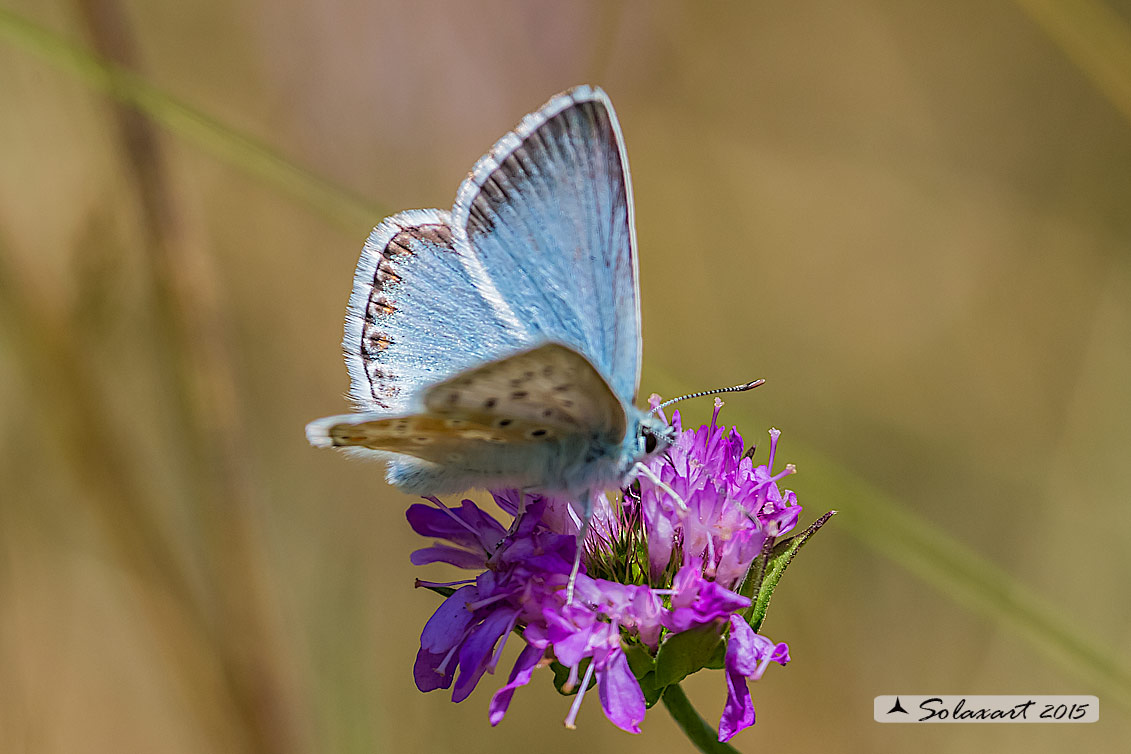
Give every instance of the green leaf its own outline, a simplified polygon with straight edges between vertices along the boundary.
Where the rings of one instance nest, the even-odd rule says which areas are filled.
[[[789,564],[800,549],[837,511],[828,511],[801,533],[776,545],[772,550],[753,605],[747,611],[747,619],[753,630],[758,631],[764,621],[773,592]]]
[[[666,687],[659,684],[655,672],[650,672],[642,678],[638,678],[640,686],[645,698],[646,708],[650,709],[660,700]]]
[[[720,641],[716,646],[710,658],[704,666],[709,669],[721,669],[725,667],[726,646],[726,642]]]
[[[563,665],[556,660],[551,662],[550,667],[554,674],[554,685],[558,692],[565,696],[570,696],[574,695],[579,691],[580,681],[584,676],[586,671],[590,663],[590,658],[584,658],[579,665],[578,670],[578,678],[577,685],[567,691],[565,687],[569,677],[569,668]],[[595,675],[590,681],[588,688],[592,688],[596,683]]]
[[[638,644],[631,644],[625,647],[625,654],[630,668],[637,679],[644,694],[647,708],[651,708],[660,700],[664,687],[657,682],[657,675],[655,671],[655,659],[645,646]]]
[[[644,645],[634,643],[629,645],[624,648],[625,653],[629,666],[633,673],[638,679],[653,671],[655,667],[655,659]]]
[[[669,635],[660,646],[656,659],[656,682],[661,688],[678,683],[691,674],[703,668],[712,660],[721,641],[722,621],[717,621],[685,631]]]

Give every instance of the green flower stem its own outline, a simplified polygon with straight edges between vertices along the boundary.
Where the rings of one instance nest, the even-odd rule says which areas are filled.
[[[720,743],[717,739],[717,731],[701,718],[678,683],[666,687],[662,697],[663,702],[675,721],[698,750],[707,754],[738,754],[737,750],[725,743]]]

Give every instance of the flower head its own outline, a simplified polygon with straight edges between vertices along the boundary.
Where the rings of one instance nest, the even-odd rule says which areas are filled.
[[[451,688],[453,701],[465,699],[485,673],[494,673],[509,636],[517,635],[524,645],[505,683],[491,698],[489,717],[492,726],[501,722],[517,689],[528,683],[538,666],[556,664],[563,692],[577,694],[564,721],[571,728],[588,689],[595,683],[606,718],[625,731],[638,733],[647,708],[662,692],[661,648],[689,630],[706,638],[706,652],[723,640],[728,696],[718,732],[722,741],[755,722],[747,681],[759,679],[769,662],[787,663],[789,649],[758,634],[748,621],[752,610],[751,575],[776,539],[795,528],[800,510],[793,492],[779,490],[778,483],[795,470],[790,465],[775,475],[772,470],[779,433],[772,429],[768,463],[756,467],[738,431],[718,425],[719,400],[710,424],[684,431],[678,411],[671,418],[679,437],[668,453],[649,462],[655,480],[642,476],[615,498],[598,496],[572,603],[564,593],[576,551],[577,517],[567,501],[509,490],[491,492],[498,506],[509,515],[525,510],[509,531],[469,499],[452,509],[435,498],[409,508],[408,519],[416,533],[439,540],[412,554],[414,564],[441,562],[478,572],[474,578],[446,583],[417,582],[447,595],[422,632],[414,673],[421,691]],[[691,664],[702,668],[710,658],[705,655]]]

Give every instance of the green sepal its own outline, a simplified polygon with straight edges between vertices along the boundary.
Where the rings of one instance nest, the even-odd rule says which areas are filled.
[[[721,641],[722,621],[718,620],[682,632],[669,635],[660,646],[656,659],[656,684],[662,688],[680,682],[689,675],[707,666],[713,658]]]
[[[791,538],[777,543],[766,555],[765,566],[757,586],[757,596],[750,608],[745,612],[746,619],[755,632],[759,630],[765,619],[771,598],[776,587],[786,569],[802,546],[837,512],[829,510],[801,533]],[[764,556],[760,555],[755,561],[747,575],[747,582],[753,576],[757,577],[753,569]],[[743,588],[748,586],[744,581]]]
[[[762,549],[758,556],[753,560],[737,590],[738,594],[751,600],[753,605],[754,598],[760,589],[763,582],[767,567],[774,554],[774,539],[769,537],[763,543]]]
[[[638,678],[646,703],[646,708],[650,709],[660,700],[666,687],[658,685],[656,681],[656,672],[648,672],[643,678]]]
[[[629,644],[625,649],[625,654],[630,668],[639,683],[645,699],[647,709],[653,706],[661,699],[664,687],[658,684],[655,669],[655,659],[645,646],[638,644]]]
[[[578,692],[581,682],[592,659],[587,657],[582,660],[578,668],[578,685],[567,691],[564,687],[568,679],[570,671],[568,667],[555,660],[550,663],[550,667],[554,674],[554,686],[559,693],[565,696],[570,696],[574,695]],[[591,688],[597,683],[595,674],[590,680],[588,688]]]
[[[448,597],[454,593],[456,589],[451,587],[431,586],[420,585],[420,588],[424,588],[446,597]]]
[[[710,658],[703,667],[710,669],[723,669],[725,665],[726,650],[727,646],[726,642],[720,641],[715,647],[713,652]]]

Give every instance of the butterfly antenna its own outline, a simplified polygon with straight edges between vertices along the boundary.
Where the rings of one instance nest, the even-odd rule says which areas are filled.
[[[765,383],[765,379],[758,379],[746,383],[730,387],[711,390],[684,395],[664,402],[652,409],[651,413],[656,413],[664,408],[673,404],[684,400],[731,392],[741,392],[753,389]]]

